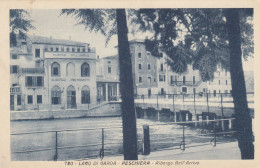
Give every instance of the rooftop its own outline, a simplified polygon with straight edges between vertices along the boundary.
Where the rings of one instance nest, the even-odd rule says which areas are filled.
[[[131,41],[130,39],[129,44],[140,43],[144,43],[144,39],[134,39],[132,40]],[[119,47],[117,46],[113,47],[115,48]]]
[[[29,36],[29,38],[32,42],[34,44],[47,44],[58,45],[56,44],[61,45],[76,46],[84,46],[89,43],[78,42],[70,40],[58,39],[49,38],[45,37],[37,36]]]
[[[118,59],[118,55],[111,55],[113,56],[109,56],[101,58],[102,59]]]

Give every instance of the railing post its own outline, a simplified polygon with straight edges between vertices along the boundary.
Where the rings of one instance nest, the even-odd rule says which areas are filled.
[[[55,131],[55,150],[54,161],[57,161],[58,157],[58,131]]]
[[[101,161],[104,157],[104,128],[102,128],[102,133],[101,131],[102,137],[101,142],[102,140],[102,146],[99,154]]]
[[[149,130],[149,126],[147,125],[143,125],[143,155],[149,155],[150,153],[150,139]]]
[[[178,121],[177,120],[177,115],[176,117],[177,114],[175,110],[175,103],[174,94],[172,95],[173,97],[173,106],[174,118],[174,122]]]
[[[184,151],[185,151],[185,132],[184,123],[183,125],[183,139],[180,145],[180,149]]]
[[[221,92],[221,108],[222,116],[222,120],[224,118],[223,105],[223,97]]]
[[[214,146],[216,146],[216,122],[214,120]]]
[[[208,114],[209,116],[209,100],[208,93],[206,93],[207,99],[207,104]]]
[[[194,108],[195,116],[197,116],[196,113],[196,102],[195,104],[196,99],[195,101],[196,97],[195,92],[194,93]]]
[[[159,107],[158,100],[158,93],[157,95],[157,110],[159,110],[159,108],[158,105]]]

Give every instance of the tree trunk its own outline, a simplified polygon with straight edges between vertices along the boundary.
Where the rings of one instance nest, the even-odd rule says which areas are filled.
[[[137,149],[137,142],[136,121],[134,105],[134,94],[133,83],[132,68],[131,57],[129,47],[128,37],[127,35],[128,31],[127,27],[125,9],[116,9],[116,18],[117,22],[118,40],[119,59],[120,77],[120,85],[122,101],[121,108],[122,108],[123,124],[123,144],[124,156],[124,160],[138,160]]]
[[[244,75],[242,65],[241,41],[239,11],[241,9],[227,9],[225,14],[226,16],[227,28],[229,41],[230,61],[230,70],[232,86],[232,94],[234,103],[235,115],[235,123],[234,127],[236,132],[236,136],[241,153],[241,159],[254,159],[254,149],[253,140],[252,125],[252,121],[248,107]]]

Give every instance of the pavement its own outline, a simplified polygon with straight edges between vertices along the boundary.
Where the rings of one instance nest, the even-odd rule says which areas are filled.
[[[229,142],[231,143],[227,143],[217,144],[215,147],[209,144],[206,144],[202,146],[196,146],[196,144],[192,145],[196,147],[188,147],[183,151],[179,149],[173,149],[169,148],[166,150],[152,152],[148,155],[138,155],[138,160],[241,160],[240,150],[239,150],[237,142]],[[106,155],[103,160],[123,160],[123,156],[110,156],[106,157]]]

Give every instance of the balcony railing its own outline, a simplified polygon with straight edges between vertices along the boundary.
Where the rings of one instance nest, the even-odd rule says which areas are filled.
[[[171,86],[172,85],[181,86],[195,86],[199,84],[201,82],[197,81],[170,81]]]
[[[21,68],[20,71],[21,73],[26,74],[43,74],[44,72],[44,68]]]
[[[19,87],[11,87],[10,89],[10,93],[20,93],[21,92],[21,88]]]

